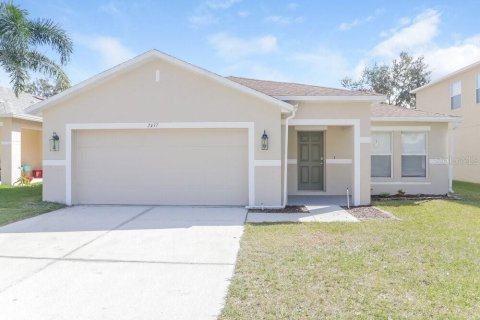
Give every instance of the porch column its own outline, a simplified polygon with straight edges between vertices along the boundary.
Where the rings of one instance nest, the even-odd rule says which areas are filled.
[[[448,153],[449,151],[448,160],[448,190],[451,194],[452,193],[454,192],[453,187],[453,167],[454,157],[455,135],[455,129],[457,128],[457,124],[455,123],[456,124],[449,123],[449,130]]]
[[[20,166],[21,168],[21,128],[17,128],[14,124],[12,120],[3,123],[2,130],[1,146],[2,150],[1,155],[1,183],[4,185],[11,185],[20,177],[21,173]]]

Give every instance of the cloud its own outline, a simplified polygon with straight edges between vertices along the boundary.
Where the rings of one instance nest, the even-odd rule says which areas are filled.
[[[303,22],[304,19],[301,17],[290,17],[277,15],[273,15],[265,18],[264,21],[275,24],[280,25],[288,25],[295,22],[295,23],[302,22]]]
[[[195,13],[187,19],[194,28],[199,28],[205,26],[219,23],[219,19],[215,12],[221,10],[226,10],[242,0],[210,0],[200,4],[200,5],[195,8]],[[244,11],[246,17],[250,13]],[[241,16],[239,12],[240,17]]]
[[[216,10],[221,9],[227,9],[234,5],[235,4],[241,2],[241,0],[210,0],[205,3],[208,8]]]
[[[338,30],[343,31],[347,31],[351,29],[356,26],[357,26],[362,22],[358,19],[353,20],[355,21],[349,22],[344,22],[339,25]]]
[[[218,56],[225,60],[235,60],[255,55],[261,55],[275,52],[278,48],[277,38],[272,35],[268,35],[246,39],[241,38],[229,35],[228,33],[222,32],[213,35],[209,37],[208,41],[215,49]]]
[[[238,16],[244,18],[250,16],[251,13],[248,11],[242,10],[237,12]]]
[[[112,16],[118,17],[123,16],[123,14],[118,8],[111,0],[110,2],[100,5],[99,10],[102,12]]]
[[[382,8],[380,8],[375,10],[375,12],[371,15],[361,19],[357,18],[350,22],[343,22],[338,26],[338,30],[341,31],[347,31],[352,29],[353,28],[372,21],[378,16],[384,13],[386,11]]]
[[[135,56],[134,52],[123,44],[118,38],[104,36],[100,36],[90,37],[84,36],[79,38],[79,42],[85,45],[85,46],[99,54],[101,61],[104,67],[111,67],[121,63]]]
[[[289,3],[287,4],[287,8],[288,10],[292,10],[292,11],[297,9],[299,6],[299,4],[294,2]]]
[[[346,58],[338,51],[330,47],[319,46],[316,49],[309,52],[299,52],[292,54],[291,59],[297,66],[297,68],[303,68],[303,81],[306,81],[310,83],[317,83],[321,82],[320,85],[327,83],[336,83],[338,84],[341,79],[350,73],[350,69]]]
[[[409,52],[413,50],[418,50],[419,46],[423,46],[430,45],[435,37],[438,33],[438,28],[441,20],[439,11],[428,9],[416,16],[413,22],[397,30],[383,41],[376,45],[373,49],[373,55],[380,57],[393,58],[401,51],[405,51]]]
[[[213,15],[209,13],[204,13],[202,14],[197,14],[192,16],[188,19],[192,26],[198,27],[215,24],[218,23],[218,18]]]

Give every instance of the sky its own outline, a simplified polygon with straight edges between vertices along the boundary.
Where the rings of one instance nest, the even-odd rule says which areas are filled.
[[[424,56],[434,79],[474,62],[480,60],[480,27],[478,16],[480,1],[366,1],[301,1],[227,0],[165,1],[143,0],[134,1],[106,0],[102,1],[27,0],[14,2],[28,11],[30,18],[49,18],[60,24],[74,41],[74,53],[66,71],[75,84],[137,55],[154,48],[224,76],[230,75],[262,79],[307,83],[340,88],[340,80],[346,76],[358,78],[365,66],[376,63],[388,63],[402,51],[418,56]],[[4,74],[0,79],[1,85],[8,85],[8,80]]]

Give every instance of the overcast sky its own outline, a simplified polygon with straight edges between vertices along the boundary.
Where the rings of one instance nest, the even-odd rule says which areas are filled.
[[[479,19],[480,1],[265,1],[259,0],[153,1],[96,1],[29,0],[15,2],[29,11],[31,18],[45,17],[53,19],[62,25],[74,40],[75,50],[72,61],[66,69],[74,84],[143,52],[154,48],[220,74],[284,81],[291,81],[338,87],[342,78],[346,76],[357,77],[365,64],[392,60],[402,49],[414,55],[424,55],[433,73],[434,78],[474,62],[480,59],[480,28]],[[0,80],[4,86],[8,84],[4,75]]]

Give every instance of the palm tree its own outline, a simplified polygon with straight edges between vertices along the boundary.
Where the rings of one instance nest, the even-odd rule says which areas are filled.
[[[61,68],[70,60],[70,56],[73,50],[73,43],[65,31],[60,26],[49,19],[40,19],[32,20],[28,19],[28,11],[25,10],[11,3],[0,3],[0,65],[6,71],[10,78],[10,82],[16,95],[25,90],[26,85],[29,78],[29,72],[36,73],[41,73],[56,80],[57,85],[63,88],[68,88],[70,84],[68,77]],[[38,50],[45,46],[59,54],[59,64]]]

